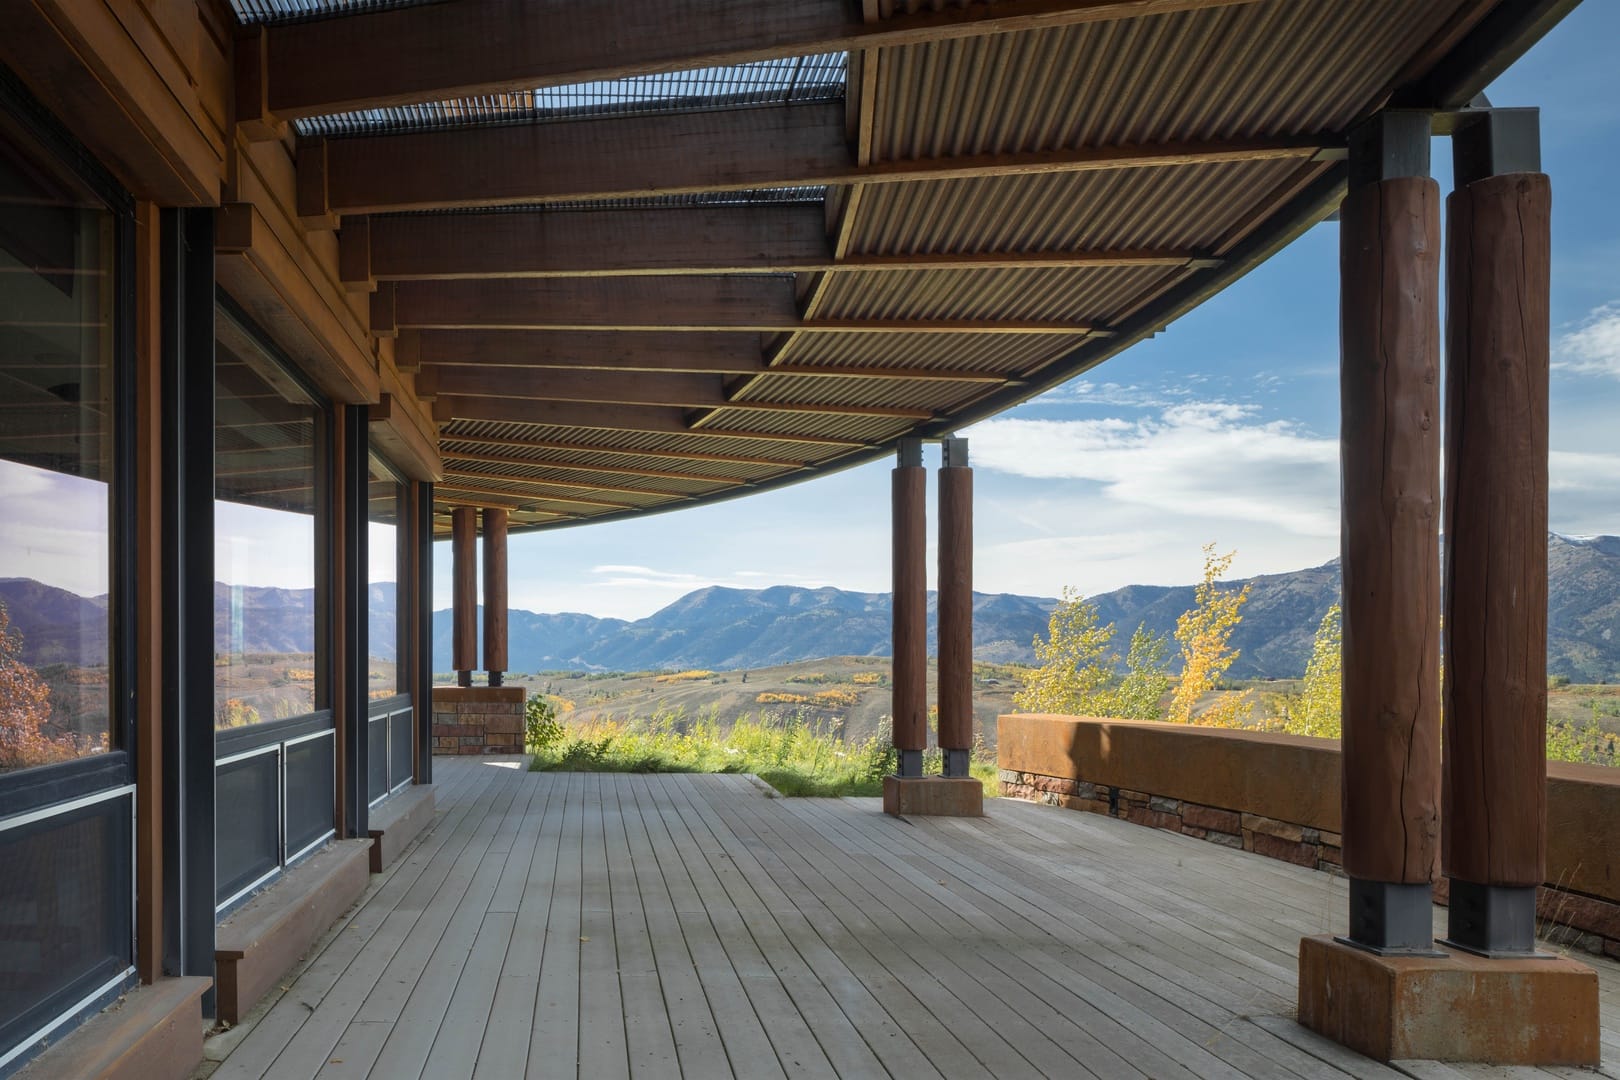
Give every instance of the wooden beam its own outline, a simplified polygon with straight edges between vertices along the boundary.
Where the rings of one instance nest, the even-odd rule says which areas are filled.
[[[542,370],[488,367],[476,365],[437,365],[424,368],[417,380],[418,391],[425,394],[556,401],[679,406],[691,408],[710,407],[726,403],[721,375],[666,373],[639,373],[632,375],[610,372]]]
[[[554,459],[541,459],[495,453],[463,453],[445,453],[445,461],[462,461],[478,463],[518,465],[532,468],[614,476],[642,477],[696,482],[720,485],[749,483],[748,478],[735,476],[609,465]]]
[[[385,279],[521,277],[767,272],[822,266],[831,262],[823,224],[821,203],[583,212],[464,213],[375,218],[371,225],[366,272]]]
[[[447,474],[459,480],[487,481],[499,483],[519,483],[539,488],[558,489],[565,491],[604,492],[642,496],[656,496],[677,499],[689,499],[694,496],[686,493],[664,489],[572,481],[560,481],[537,477],[517,476],[511,474],[461,466],[447,468]]]
[[[590,331],[461,330],[407,329],[400,334],[399,343],[408,345],[415,364],[476,364],[491,367],[579,370],[711,372],[732,375],[764,371],[759,336],[753,332],[677,333]]]
[[[639,509],[639,504],[533,492],[512,491],[507,489],[488,487],[458,479],[448,474],[442,484],[447,489],[462,491],[476,495],[513,499],[523,503],[539,503],[546,502],[559,504],[588,506],[609,509]],[[685,497],[671,493],[670,499],[678,500]]]
[[[820,365],[783,364],[766,368],[757,374],[764,376],[775,376],[912,381],[933,381],[1001,384],[1017,380],[1018,374],[1010,372],[902,367],[855,367]]]
[[[451,396],[437,398],[434,408],[435,419],[442,423],[458,419],[551,426],[692,435],[707,438],[789,442],[841,448],[865,448],[869,444],[862,440],[798,434],[721,429],[693,430],[686,421],[686,409],[659,406],[582,404]],[[455,441],[456,435],[441,433],[442,441]]]
[[[598,455],[693,461],[721,464],[737,464],[802,469],[809,463],[802,459],[707,453],[664,448],[652,449],[617,447],[547,440],[532,440],[465,436],[446,433],[443,437],[444,442],[459,445],[476,445],[547,451],[580,452]]]
[[[524,504],[529,501],[515,495],[506,499],[496,498],[464,498],[456,496],[442,495],[436,490],[434,494],[434,505],[452,508],[465,507],[480,509],[489,505]],[[525,508],[521,505],[513,505],[508,507],[511,512],[546,516],[565,519],[576,518],[578,514],[560,511],[542,510],[535,508]],[[436,517],[450,516],[451,511],[435,509],[434,513]]]
[[[689,113],[472,128],[305,142],[299,148],[300,215],[315,228],[331,215],[657,196],[761,188],[984,178],[1000,176],[1160,167],[1277,159],[1307,159],[1338,153],[1343,141],[1336,135],[1307,135],[1254,140],[1192,142],[1086,148],[858,163],[846,142],[842,105],[804,104],[771,109],[746,108]]]
[[[609,30],[597,9],[533,4],[520,0],[473,0],[450,6],[429,5],[271,28],[268,53],[270,107],[283,118],[611,79],[656,72],[729,65],[798,55],[868,49],[1227,6],[1248,0],[1013,0],[993,5],[962,5],[865,23],[844,0],[765,4],[750,0],[659,0],[614,13]]]
[[[434,419],[442,423],[457,419],[494,421],[535,425],[665,433],[687,433],[684,409],[661,406],[583,404],[476,397],[441,396],[434,402]]]
[[[340,279],[347,290],[355,292],[376,292],[378,279],[373,267],[374,242],[372,238],[371,218],[366,215],[355,215],[345,220],[338,237]]]
[[[399,324],[418,328],[465,329],[492,328],[580,330],[603,329],[653,331],[670,329],[771,331],[798,325],[798,316],[790,280],[747,277],[667,278],[652,282],[588,278],[524,280],[396,282]]]
[[[589,213],[527,212],[493,213],[477,212],[347,218],[340,239],[344,283],[353,290],[374,290],[377,281],[517,277],[570,277],[869,271],[1101,268],[1202,265],[1203,253],[1187,250],[1154,250],[858,254],[835,259],[825,234],[823,206],[819,203],[595,211]]]
[[[800,318],[791,277],[712,276],[645,281],[605,278],[509,279],[481,281],[417,281],[385,283],[373,297],[374,305],[387,289],[394,289],[392,308],[398,326],[429,330],[489,329],[720,332],[954,333],[958,332],[1084,334],[1098,329],[1089,323],[1053,321],[858,319]]]

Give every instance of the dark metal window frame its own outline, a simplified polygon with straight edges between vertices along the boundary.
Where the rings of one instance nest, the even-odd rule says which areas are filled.
[[[249,755],[274,753],[277,759],[277,824],[276,865],[244,888],[234,888],[230,895],[221,896],[215,874],[209,875],[212,892],[211,918],[219,918],[278,877],[285,870],[335,835],[335,827],[315,842],[296,851],[288,850],[287,805],[287,746],[309,738],[328,735],[334,739],[334,752],[342,733],[337,731],[331,697],[335,665],[343,661],[334,647],[341,635],[333,633],[331,621],[334,564],[333,526],[339,509],[332,504],[333,476],[339,458],[334,454],[333,417],[337,406],[262,331],[255,321],[222,290],[215,290],[216,306],[309,397],[317,414],[315,425],[315,628],[316,710],[299,716],[213,731],[213,771],[246,759]],[[210,685],[210,723],[213,715]],[[209,467],[212,471],[214,455],[210,454]],[[332,780],[335,789],[337,778],[335,768]]]
[[[135,981],[134,805],[135,649],[136,637],[133,568],[135,564],[135,263],[134,198],[6,67],[0,64],[0,111],[44,149],[54,164],[68,171],[103,202],[113,221],[112,400],[108,482],[109,498],[108,751],[74,760],[0,775],[0,820],[9,829],[81,813],[86,806],[128,798],[131,812],[129,895],[126,902],[131,952],[121,972],[97,972],[87,995],[80,978],[66,999],[39,1003],[35,1011],[52,1014],[37,1031],[11,1046],[0,1046],[0,1076],[20,1068],[42,1040],[103,1007]]]
[[[134,436],[134,299],[135,293],[134,200],[81,144],[73,138],[4,66],[0,66],[0,110],[45,148],[58,165],[68,170],[105,203],[114,220],[114,278],[112,390],[113,400],[109,486],[109,717],[109,751],[66,762],[0,775],[0,819],[133,782],[134,686],[136,629],[134,625]]]

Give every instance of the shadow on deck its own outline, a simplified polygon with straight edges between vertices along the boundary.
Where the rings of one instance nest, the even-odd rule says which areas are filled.
[[[1337,929],[1346,903],[1342,879],[1113,819],[1006,800],[989,800],[986,819],[888,819],[873,800],[780,800],[748,777],[526,773],[517,758],[437,761],[439,818],[414,849],[374,881],[362,901],[244,1026],[209,1041],[213,1077],[521,1078],[579,1076],[1213,1077],[1592,1076],[1583,1070],[1489,1069],[1416,1062],[1387,1068],[1316,1037],[1293,1022],[1297,939]],[[1606,1057],[1620,1063],[1620,965],[1590,959],[1602,978]]]

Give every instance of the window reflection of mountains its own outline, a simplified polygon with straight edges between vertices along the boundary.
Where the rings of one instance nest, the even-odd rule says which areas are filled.
[[[108,644],[107,596],[85,597],[26,578],[0,578],[0,602],[7,606],[13,629],[23,636],[22,661],[35,667],[59,664],[93,668],[106,664]],[[314,652],[314,589],[287,589],[246,586],[241,589],[242,652],[258,654],[297,654]],[[371,654],[385,660],[394,660],[395,584],[383,583],[371,587],[369,645]],[[231,585],[215,582],[215,648],[222,654],[230,649]]]

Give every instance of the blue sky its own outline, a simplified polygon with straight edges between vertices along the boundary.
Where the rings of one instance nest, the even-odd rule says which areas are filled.
[[[1205,541],[1238,550],[1233,572],[1244,576],[1316,565],[1338,555],[1337,399],[1337,225],[1321,224],[1268,263],[1158,336],[1040,398],[968,430],[976,472],[976,588],[1054,596],[1067,584],[1091,594],[1131,583],[1182,583],[1197,579]],[[1588,0],[1487,91],[1493,104],[1542,108],[1543,164],[1554,185],[1551,524],[1571,535],[1620,531],[1620,205],[1613,197],[1614,176],[1620,175],[1620,84],[1611,44],[1620,38],[1620,4]],[[889,587],[888,465],[880,463],[733,502],[624,522],[517,536],[511,540],[510,594],[513,607],[639,618],[701,585],[825,584],[881,592]],[[1443,193],[1450,190],[1450,145],[1435,140],[1435,172]],[[435,606],[448,605],[448,550],[441,545]]]

